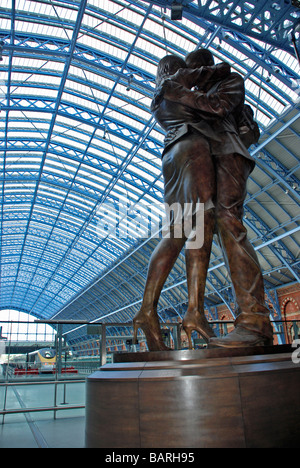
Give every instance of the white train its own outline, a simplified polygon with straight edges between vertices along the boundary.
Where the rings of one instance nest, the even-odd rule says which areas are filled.
[[[32,352],[27,355],[27,362],[28,366],[38,370],[39,373],[51,373],[55,370],[56,364],[56,353],[54,349],[48,348],[43,348],[36,351]]]

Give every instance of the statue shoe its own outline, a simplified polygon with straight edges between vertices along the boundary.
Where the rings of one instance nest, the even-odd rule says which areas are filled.
[[[272,346],[272,338],[264,336],[242,327],[243,326],[237,326],[234,330],[227,335],[221,338],[210,338],[209,344],[213,347],[238,348],[252,346]]]
[[[185,316],[183,321],[182,326],[184,330],[187,335],[189,343],[189,349],[193,349],[193,345],[191,335],[193,331],[197,331],[204,340],[208,343],[211,338],[216,336],[204,314],[200,314],[197,310],[196,312],[188,312]]]
[[[144,313],[141,311],[133,318],[133,324],[134,332],[133,343],[136,344],[137,342],[137,337],[138,329],[141,328],[145,334],[148,347],[149,351],[170,351],[171,349],[166,346],[163,341],[162,334],[160,327],[159,321],[157,316],[153,314],[149,315]]]

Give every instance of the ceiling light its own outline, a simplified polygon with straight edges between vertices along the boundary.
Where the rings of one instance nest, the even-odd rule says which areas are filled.
[[[182,4],[179,4],[175,2],[175,3],[172,4],[171,9],[171,20],[182,20],[183,6]]]

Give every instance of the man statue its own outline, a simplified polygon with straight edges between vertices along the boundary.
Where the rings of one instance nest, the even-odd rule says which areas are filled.
[[[246,141],[247,130],[242,118],[245,114],[244,100],[245,96],[244,81],[240,75],[232,72],[227,64],[214,65],[213,55],[207,49],[200,49],[187,55],[184,65],[168,56],[160,62],[157,82],[158,88],[152,107],[153,115],[167,133],[163,155],[163,172],[165,183],[165,202],[193,203],[196,207],[197,200],[204,204],[204,245],[198,249],[188,249],[189,238],[173,239],[166,244],[163,239],[158,248],[158,256],[154,253],[151,259],[143,304],[141,310],[134,319],[135,329],[139,326],[144,329],[149,347],[151,324],[155,324],[156,349],[164,349],[159,340],[158,320],[156,309],[161,289],[183,246],[187,240],[186,256],[187,278],[189,297],[188,309],[183,321],[183,326],[188,336],[191,348],[191,333],[194,329],[216,346],[232,347],[263,345],[272,343],[272,329],[269,318],[269,312],[265,305],[263,278],[256,254],[247,237],[247,232],[242,222],[247,179],[254,167],[254,162],[242,140]],[[204,314],[204,292],[213,235],[217,232],[231,276],[238,307],[235,329],[222,339],[214,337]],[[160,282],[153,290],[154,277]],[[166,64],[165,69],[161,74],[162,64]],[[253,143],[250,138],[246,145]]]

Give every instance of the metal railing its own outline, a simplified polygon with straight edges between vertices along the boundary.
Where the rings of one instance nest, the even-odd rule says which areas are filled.
[[[17,378],[6,370],[3,380],[0,380],[0,390],[4,389],[2,401],[2,406],[0,400],[0,415],[2,415],[2,424],[5,422],[5,415],[23,413],[49,412],[53,411],[54,419],[58,411],[84,409],[86,404],[70,404],[66,402],[67,385],[80,384],[84,384],[86,379],[81,377],[85,374],[89,374],[107,363],[108,354],[107,351],[108,340],[117,339],[132,340],[133,336],[129,334],[122,336],[118,335],[114,336],[108,333],[109,328],[132,328],[132,323],[94,323],[65,321],[67,322],[55,322],[57,325],[57,334],[55,342],[58,357],[58,361],[54,375],[46,379],[42,376],[35,377],[31,376],[30,380],[21,377]],[[65,362],[63,360],[65,342],[63,338],[68,332],[63,332],[63,324],[80,324],[81,326],[88,325],[87,334],[91,336],[95,336],[99,342],[99,355],[96,361],[91,362],[83,361],[78,364],[78,369],[81,369],[77,379],[74,375],[69,379],[63,374]],[[53,386],[53,404],[39,407],[27,407],[17,390],[23,386],[41,386],[43,385],[49,385]],[[300,338],[300,320],[276,320],[271,322],[274,330],[274,334],[277,338],[278,344],[292,344],[293,341]],[[172,344],[173,349],[182,349],[181,323],[162,323],[162,328],[165,333],[165,339],[169,340],[168,345]],[[224,320],[210,321],[211,326],[215,329],[218,335],[225,335],[233,328],[234,320],[222,321]],[[16,396],[20,406],[19,408],[7,408],[8,390],[12,389]],[[57,398],[59,385],[63,385],[63,401],[59,405]],[[145,336],[142,334],[137,337],[142,341],[145,341]],[[195,340],[195,344],[203,344],[200,339]],[[139,349],[131,346],[130,351],[134,352]],[[48,320],[48,323],[53,325],[54,322]],[[69,364],[74,362],[68,360]]]
[[[66,380],[44,381],[33,381],[11,382],[6,382],[0,383],[0,389],[4,388],[3,408],[0,412],[2,416],[2,424],[4,424],[5,416],[9,414],[22,414],[38,412],[44,412],[53,411],[55,420],[57,411],[66,410],[84,409],[86,404],[68,404],[66,400],[66,386],[72,384],[85,383],[85,379],[72,380]],[[45,385],[54,385],[53,400],[53,405],[36,407],[27,407],[21,397],[18,393],[17,388],[27,386],[42,386]],[[20,404],[20,408],[7,408],[7,395],[10,387],[14,392],[18,402]],[[63,401],[58,405],[57,398],[58,385],[64,385],[63,396]]]
[[[274,336],[277,336],[278,344],[291,344],[295,339],[299,339],[300,335],[300,319],[298,320],[275,320],[271,321],[274,332]],[[101,338],[100,345],[101,366],[106,364],[107,360],[106,341],[108,337],[107,332],[107,328],[112,327],[125,327],[129,328],[132,327],[132,323],[103,323],[101,324],[97,324],[98,329],[97,334],[99,333]],[[182,324],[177,322],[175,323],[162,323],[161,325],[164,331],[170,328],[170,335],[166,337],[167,341],[172,336],[173,349],[178,350],[182,348],[182,338],[181,334]],[[218,336],[223,336],[227,335],[234,325],[234,320],[216,320],[208,322],[215,331]],[[205,341],[199,338],[196,343],[204,345]],[[127,339],[133,338],[127,335]],[[170,347],[170,341],[166,343]],[[145,340],[142,334],[141,338]]]

